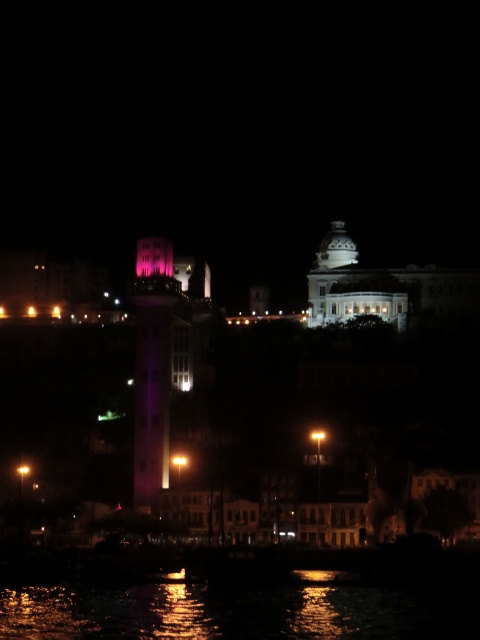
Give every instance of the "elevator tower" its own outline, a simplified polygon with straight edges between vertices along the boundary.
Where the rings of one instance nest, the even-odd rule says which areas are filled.
[[[137,240],[136,278],[128,282],[127,289],[129,298],[136,308],[136,344],[134,434],[133,500],[135,511],[157,514],[161,489],[169,488],[169,405],[171,389],[171,313],[174,306],[182,303],[186,296],[182,292],[182,283],[173,277],[173,242],[167,238],[149,237]]]

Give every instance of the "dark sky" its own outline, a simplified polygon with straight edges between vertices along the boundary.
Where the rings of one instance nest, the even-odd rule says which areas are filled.
[[[271,286],[273,299],[286,306],[300,304],[306,295],[306,273],[332,220],[345,220],[351,236],[358,244],[362,266],[395,266],[433,262],[441,266],[479,266],[478,167],[474,160],[478,146],[478,99],[472,77],[470,41],[431,43],[425,33],[413,33],[391,46],[385,37],[381,51],[365,40],[360,47],[344,48],[339,40],[335,50],[307,37],[275,44],[263,33],[251,32],[248,39],[225,38],[220,49],[207,41],[190,48],[180,38],[173,49],[149,40],[129,44],[128,39],[89,31],[89,39],[70,32],[44,39],[34,50],[18,41],[14,68],[7,65],[4,81],[3,206],[0,248],[62,248],[66,256],[94,257],[117,272],[119,280],[133,275],[137,237],[153,235],[172,237],[176,254],[203,254],[212,268],[213,296],[230,311],[247,305],[249,285],[262,281]]]

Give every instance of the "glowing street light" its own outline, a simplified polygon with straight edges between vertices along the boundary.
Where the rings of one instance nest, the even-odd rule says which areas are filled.
[[[185,457],[177,456],[173,458],[172,462],[178,466],[178,491],[177,489],[178,497],[178,522],[180,525],[181,513],[180,499],[181,477],[181,467],[187,464],[187,460]],[[178,535],[177,538],[178,540]]]
[[[187,464],[187,458],[178,456],[173,458],[173,460],[172,460],[174,464],[178,465],[178,485],[180,489],[181,471],[181,467]]]
[[[321,486],[320,463],[320,442],[326,437],[324,432],[314,432],[311,438],[317,441],[317,458],[316,462],[317,466],[317,483],[318,481],[317,490],[318,512],[318,546],[320,547],[321,520],[320,517],[321,510],[320,506],[321,502]]]
[[[23,465],[16,469],[20,475],[19,494],[19,500],[20,510],[18,527],[19,545],[19,550],[21,555],[23,556],[24,548],[24,536],[25,524],[23,506],[23,484],[24,476],[29,473],[30,470],[28,466]]]
[[[17,470],[20,474],[20,493],[19,495],[21,501],[23,497],[23,484],[24,476],[29,473],[30,470],[28,466],[22,466],[17,469]]]

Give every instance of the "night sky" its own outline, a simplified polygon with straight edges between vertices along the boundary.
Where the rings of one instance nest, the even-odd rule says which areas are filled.
[[[110,269],[119,287],[134,271],[137,238],[152,235],[171,237],[176,255],[203,255],[211,266],[213,297],[231,313],[247,308],[249,286],[264,283],[272,288],[272,299],[286,310],[298,310],[307,295],[306,275],[332,220],[342,220],[360,250],[360,266],[403,267],[410,263],[444,266],[479,266],[478,171],[470,157],[478,145],[478,99],[469,72],[468,40],[441,48],[429,47],[424,33],[412,33],[408,41],[389,48],[385,38],[380,54],[371,42],[353,50],[329,49],[309,38],[272,47],[265,35],[253,31],[247,41],[223,42],[220,50],[208,44],[185,50],[180,39],[173,50],[148,40],[129,46],[122,35],[120,47],[111,44],[114,35],[91,31],[88,40],[69,32],[44,38],[33,54],[18,43],[16,65],[4,77],[4,156],[1,249],[44,249],[61,257],[91,258]]]

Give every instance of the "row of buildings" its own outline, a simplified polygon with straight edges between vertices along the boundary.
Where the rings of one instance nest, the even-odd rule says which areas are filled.
[[[295,482],[292,477],[281,477],[263,476],[260,491],[260,502],[243,499],[229,499],[218,492],[178,490],[163,493],[161,505],[162,518],[182,526],[183,535],[203,543],[210,537],[217,545],[223,538],[227,544],[255,544],[264,545],[280,543],[300,544],[309,547],[356,547],[371,543],[391,543],[406,535],[405,511],[413,505],[417,506],[413,527],[413,533],[425,532],[423,500],[430,491],[441,486],[459,491],[473,515],[472,523],[457,530],[454,539],[443,543],[480,543],[480,473],[456,474],[440,469],[426,469],[412,475],[405,495],[387,509],[378,529],[374,530],[371,507],[377,498],[374,490],[371,500],[366,502],[352,496],[344,496],[335,502],[297,503]]]

